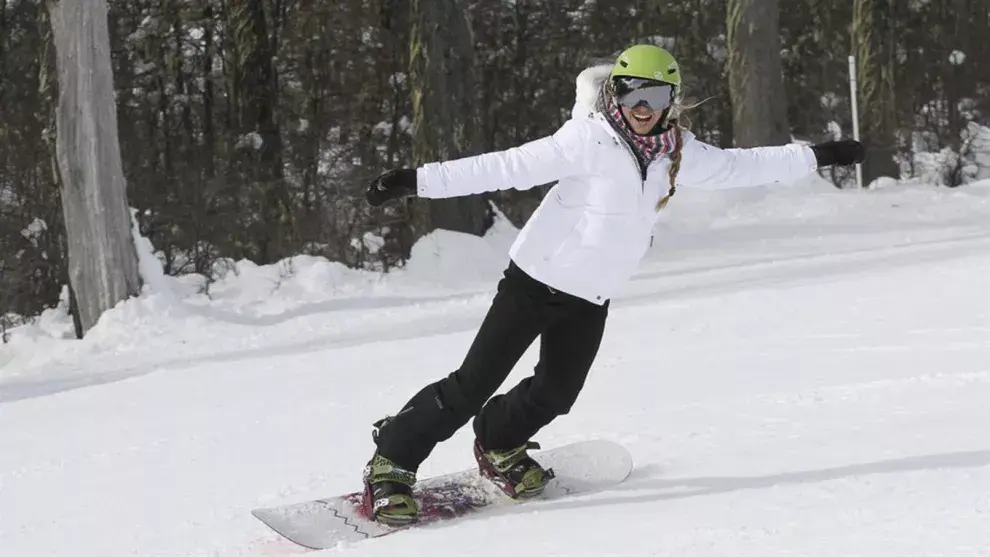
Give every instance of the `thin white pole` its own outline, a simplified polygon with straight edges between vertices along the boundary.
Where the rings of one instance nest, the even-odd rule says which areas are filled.
[[[848,58],[849,64],[850,95],[852,108],[853,132],[855,141],[860,141],[858,106],[857,95],[858,85],[856,75],[856,61],[854,56],[850,55]],[[862,165],[857,163],[856,168],[857,187],[862,189],[863,185]]]

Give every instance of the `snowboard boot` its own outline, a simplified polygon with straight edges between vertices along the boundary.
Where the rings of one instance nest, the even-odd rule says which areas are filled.
[[[474,446],[474,452],[481,474],[489,479],[512,499],[534,497],[542,493],[545,487],[554,476],[553,469],[545,469],[531,457],[526,452],[531,449],[540,449],[539,445],[533,441],[515,448],[501,451],[497,450],[486,451],[476,439]]]
[[[400,526],[416,522],[418,518],[418,506],[412,495],[412,488],[416,481],[415,473],[401,468],[385,457],[375,453],[364,470],[364,481],[365,485],[364,504],[371,518],[379,522],[392,526]]]
[[[412,495],[412,489],[416,481],[416,474],[399,466],[376,451],[364,470],[363,477],[365,487],[364,494],[364,505],[371,519],[392,526],[401,526],[417,522],[419,507]],[[379,431],[392,417],[387,417],[374,423],[373,439],[377,445]]]

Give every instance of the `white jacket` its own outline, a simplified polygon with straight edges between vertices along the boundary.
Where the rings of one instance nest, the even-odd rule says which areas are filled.
[[[570,118],[556,133],[507,150],[443,162],[429,163],[417,168],[418,196],[425,198],[445,198],[513,188],[522,190],[557,181],[518,235],[510,250],[510,257],[526,273],[549,286],[600,305],[617,294],[636,269],[648,248],[658,213],[655,205],[669,191],[669,159],[663,156],[649,164],[644,182],[633,152],[592,104],[599,84],[608,74],[608,66],[586,69],[578,78],[578,100]],[[692,133],[685,131],[681,166],[676,182],[678,188],[694,187],[712,189],[742,187],[799,179],[818,167],[812,149],[797,144],[747,149],[720,149],[697,140]],[[675,196],[666,210],[677,210]]]

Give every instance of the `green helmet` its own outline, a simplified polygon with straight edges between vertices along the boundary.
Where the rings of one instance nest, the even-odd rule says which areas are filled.
[[[674,85],[679,91],[681,84],[681,76],[678,63],[671,53],[664,49],[653,45],[644,44],[630,47],[619,55],[610,74],[610,79],[623,76],[654,80]]]

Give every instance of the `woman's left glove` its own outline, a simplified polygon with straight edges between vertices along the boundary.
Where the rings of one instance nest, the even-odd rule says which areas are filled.
[[[389,171],[376,178],[370,185],[366,193],[367,202],[372,206],[377,207],[392,199],[415,196],[417,192],[417,169],[402,168]]]
[[[866,152],[865,148],[859,141],[848,139],[846,140],[825,142],[811,147],[817,160],[819,167],[834,165],[848,166],[864,162]]]

